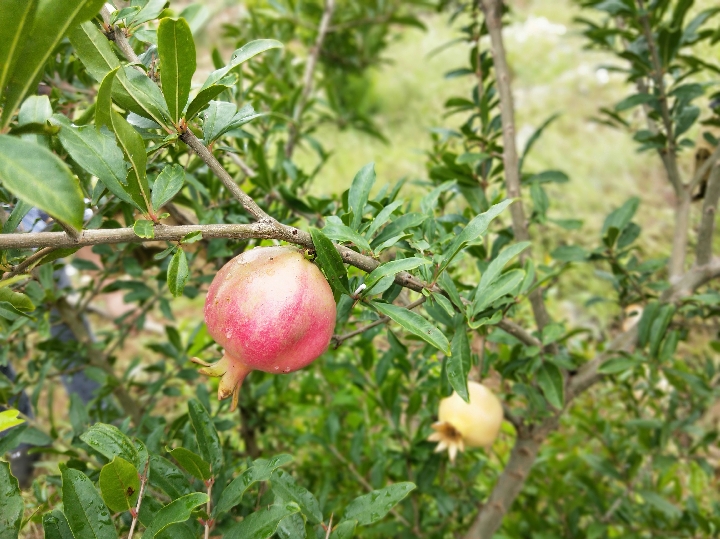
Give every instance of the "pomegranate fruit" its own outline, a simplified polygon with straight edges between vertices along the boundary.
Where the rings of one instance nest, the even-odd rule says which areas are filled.
[[[286,246],[256,247],[237,256],[220,269],[209,287],[204,309],[205,320],[209,334],[224,348],[224,355],[217,363],[209,364],[197,358],[191,360],[202,365],[201,374],[221,377],[217,395],[220,400],[233,396],[231,410],[236,408],[240,386],[250,371],[257,370],[272,373],[289,373],[305,367],[325,351],[333,334],[336,316],[336,307],[331,288],[319,268],[305,258],[304,253],[297,248]]]
[[[431,426],[436,431],[428,437],[428,441],[434,441],[439,442],[435,452],[448,450],[451,462],[455,460],[458,451],[464,451],[465,447],[488,447],[492,445],[499,433],[503,417],[503,409],[500,401],[486,386],[469,380],[468,387],[470,402],[465,402],[455,391],[451,396],[440,400],[438,415],[440,420]]]

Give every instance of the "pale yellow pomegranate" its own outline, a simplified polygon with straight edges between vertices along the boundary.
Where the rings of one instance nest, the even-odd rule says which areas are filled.
[[[439,442],[435,452],[448,450],[451,463],[455,460],[458,451],[463,451],[467,447],[488,447],[492,445],[498,436],[503,418],[503,410],[500,400],[486,387],[480,383],[469,381],[468,386],[470,402],[465,402],[455,391],[451,396],[440,400],[438,415],[440,420],[431,426],[436,431],[428,437],[428,441]]]

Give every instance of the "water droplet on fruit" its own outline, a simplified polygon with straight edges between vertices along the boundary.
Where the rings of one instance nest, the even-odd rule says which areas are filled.
[[[225,334],[225,337],[229,339],[232,335],[232,331],[231,330],[227,330]]]
[[[279,366],[275,366],[274,368],[277,372],[279,370]]]
[[[290,372],[290,368],[288,367],[287,366],[284,370],[285,373],[289,373]]]

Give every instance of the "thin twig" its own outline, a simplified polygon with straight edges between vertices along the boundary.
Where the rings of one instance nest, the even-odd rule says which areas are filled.
[[[299,126],[303,111],[306,105],[313,88],[313,77],[317,63],[335,6],[335,0],[326,0],[324,9],[319,26],[315,43],[311,50],[306,63],[302,81],[302,92],[294,108],[293,115],[293,120],[289,127],[289,134],[285,149],[285,156],[289,159],[292,157],[300,130]]]
[[[149,457],[145,465],[143,473],[140,477],[141,484],[137,503],[132,516],[133,517],[130,529],[128,536],[128,539],[132,539],[135,527],[137,523],[139,517],[139,513],[144,493],[148,478]]]
[[[228,151],[227,154],[230,158],[243,172],[247,177],[253,178],[257,176],[257,173],[239,156],[233,152]]]
[[[4,275],[3,278],[7,279],[23,273],[37,262],[55,250],[55,247],[46,247],[37,251],[30,256]]]
[[[543,347],[542,342],[516,323],[508,319],[503,319],[496,325],[502,330],[516,338],[524,344],[528,346],[532,346]]]
[[[383,315],[377,320],[358,329],[343,335],[333,335],[332,340],[335,349],[337,348],[346,340],[361,334],[379,325],[389,322],[390,318]],[[424,296],[419,299],[409,304],[406,308],[411,310],[427,301],[425,296]]]
[[[206,512],[208,515],[208,519],[204,525],[205,531],[204,535],[205,539],[209,539],[211,527],[213,526],[213,520],[210,515],[211,515],[212,501],[212,488],[214,484],[214,477],[212,477],[206,482],[208,499],[206,506]]]
[[[130,44],[122,29],[116,26],[110,26],[109,22],[111,18],[111,14],[106,5],[101,9],[100,13],[105,23],[110,29],[110,33],[107,37],[115,42],[122,52],[125,57],[132,63],[135,64],[140,63],[139,57],[137,55]]]
[[[325,539],[329,539],[332,531],[333,513],[331,513],[328,526],[327,525],[326,535]]]
[[[716,165],[711,169],[707,183],[703,204],[701,221],[698,232],[698,236],[696,248],[696,266],[702,266],[709,263],[712,258],[712,247],[718,201],[720,198],[720,165]]]

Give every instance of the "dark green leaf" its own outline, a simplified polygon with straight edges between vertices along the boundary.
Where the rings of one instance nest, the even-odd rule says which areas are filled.
[[[152,206],[155,211],[168,202],[181,190],[184,184],[185,176],[184,168],[180,165],[166,165],[156,179],[153,185],[151,199]]]
[[[187,479],[180,469],[168,460],[162,457],[153,454],[150,458],[150,484],[153,486],[162,490],[173,499],[175,499],[191,492],[191,489]]]
[[[556,260],[563,262],[579,262],[586,261],[590,254],[583,248],[577,245],[567,245],[565,246],[561,246],[555,249],[551,253],[551,257]]]
[[[615,105],[615,110],[619,112],[627,110],[639,105],[651,103],[655,106],[657,105],[657,99],[655,96],[645,93],[641,93],[632,95],[624,99]]]
[[[349,539],[354,537],[355,530],[357,526],[358,522],[357,520],[346,520],[337,525],[333,530],[330,536],[330,539]]]
[[[354,231],[358,230],[362,219],[364,208],[367,203],[370,191],[375,181],[376,177],[374,167],[374,163],[370,163],[361,168],[356,175],[351,185],[348,196],[348,201],[349,207],[353,214],[352,222],[350,226]]]
[[[279,539],[303,539],[307,537],[306,528],[306,522],[301,513],[296,513],[281,520],[277,529],[276,534]],[[277,498],[275,503],[278,503]]]
[[[25,202],[41,209],[50,215],[77,230],[82,229],[85,204],[79,183],[65,163],[47,149],[35,143],[6,135],[0,135],[0,182],[10,191]]]
[[[415,484],[410,482],[400,482],[381,489],[372,491],[368,494],[355,498],[346,509],[343,520],[356,520],[361,525],[368,525],[378,521],[383,518],[394,506],[408,495],[412,490],[416,488]]]
[[[98,494],[92,482],[80,471],[68,468],[61,464],[62,486],[62,495],[64,511],[70,528],[76,539],[117,539],[117,533],[109,511]]]
[[[180,247],[175,252],[168,266],[167,273],[167,281],[169,290],[174,297],[180,297],[183,293],[186,284],[189,277],[189,268],[186,256],[184,252]]]
[[[421,316],[405,308],[389,304],[371,301],[372,306],[377,309],[380,313],[387,316],[408,331],[416,335],[443,352],[447,355],[451,355],[450,344],[444,334],[436,327]]]
[[[626,357],[615,357],[617,358],[612,358],[601,364],[598,370],[599,373],[608,374],[617,374],[634,368],[639,364],[636,360]]]
[[[326,277],[333,290],[336,302],[342,293],[349,295],[350,293],[346,267],[344,265],[341,257],[334,245],[321,231],[315,228],[309,228],[319,265]]]
[[[421,258],[412,257],[411,258],[396,260],[382,264],[376,268],[366,277],[365,282],[369,290],[384,277],[389,276],[393,276],[398,273],[414,269],[422,265],[427,265],[431,263],[429,261]]]
[[[152,214],[152,207],[150,201],[150,191],[146,174],[147,156],[144,142],[140,134],[128,123],[126,119],[114,111],[111,112],[112,126],[123,153],[130,163],[131,169],[127,177],[130,192],[133,196],[133,200],[142,200],[141,209]]]
[[[445,358],[446,366],[446,371],[449,383],[454,390],[465,402],[469,402],[468,383],[468,375],[471,365],[471,353],[469,340],[463,323],[456,330],[451,343],[452,356]]]
[[[682,510],[657,493],[652,491],[643,490],[639,492],[642,497],[647,503],[663,513],[670,518],[679,518],[682,514]]]
[[[246,105],[239,110],[234,104],[222,101],[211,101],[204,114],[203,131],[203,135],[205,144],[209,144],[213,142],[228,131],[235,129],[262,115],[255,112],[254,108],[250,104]]]
[[[95,126],[98,130],[104,126],[112,131],[112,120],[111,116],[112,108],[112,100],[113,86],[120,67],[118,66],[107,73],[101,81],[96,99],[95,118]],[[127,176],[126,170],[123,179]]]
[[[2,287],[0,290],[0,301],[9,303],[11,305],[18,311],[25,313],[35,311],[35,306],[27,295],[12,290],[8,287]]]
[[[524,270],[518,269],[514,269],[503,274],[497,279],[481,290],[477,290],[475,298],[471,307],[471,313],[474,316],[488,307],[498,299],[507,294],[512,294],[521,284],[524,278],[525,274]]]
[[[2,23],[0,27],[0,89],[4,89],[8,83],[26,41],[30,35],[30,28],[34,21],[34,17],[38,4],[38,0],[4,0],[0,5],[0,19]],[[4,98],[0,95],[0,107]]]
[[[210,465],[198,455],[187,449],[181,447],[171,450],[170,454],[182,467],[195,478],[203,480],[207,480],[211,478]]]
[[[180,118],[188,102],[193,74],[196,68],[196,53],[194,41],[191,30],[184,18],[177,19],[163,18],[160,22],[157,30],[158,48],[161,70],[161,81],[162,89],[171,117],[176,124]]]
[[[8,462],[0,461],[0,539],[17,539],[24,511],[24,504],[19,487],[18,480],[10,473],[10,466]]]
[[[521,172],[526,158],[533,146],[539,139],[546,128],[560,116],[559,113],[555,113],[545,120],[533,133],[528,140],[519,161],[518,167]]]
[[[230,528],[224,535],[224,539],[266,539],[272,536],[276,531],[281,520],[300,511],[299,507],[294,503],[287,503],[283,504],[275,504],[268,507],[263,507],[247,516],[244,520]]]
[[[137,449],[130,439],[116,427],[112,425],[100,423],[96,423],[89,428],[88,431],[80,436],[81,440],[110,460],[118,456],[132,463],[139,469],[144,466],[144,462],[139,462],[140,458]]]
[[[562,410],[564,403],[564,383],[562,374],[558,367],[552,363],[545,361],[537,373],[536,378],[539,386],[549,403],[557,409]]]
[[[116,456],[110,463],[105,465],[101,470],[99,478],[99,484],[103,500],[109,509],[115,513],[126,511],[134,507],[136,503],[139,494],[140,484],[137,468],[125,459]]]
[[[143,534],[143,539],[151,539],[171,525],[177,523],[184,522],[190,518],[194,509],[199,506],[207,503],[209,497],[204,493],[192,493],[181,497],[171,502],[158,511]]]
[[[51,512],[44,515],[42,520],[43,528],[45,535],[45,539],[75,539],[64,514],[60,511],[56,509]]]
[[[310,523],[315,524],[322,522],[323,516],[316,498],[305,488],[297,484],[290,474],[282,470],[275,470],[272,475],[270,481],[274,492],[287,502],[295,502],[300,508],[303,513]]]
[[[222,448],[217,431],[213,422],[207,411],[201,403],[195,399],[188,400],[188,409],[191,422],[196,435],[201,456],[204,460],[210,464],[212,474],[217,475],[223,467],[223,455]]]

